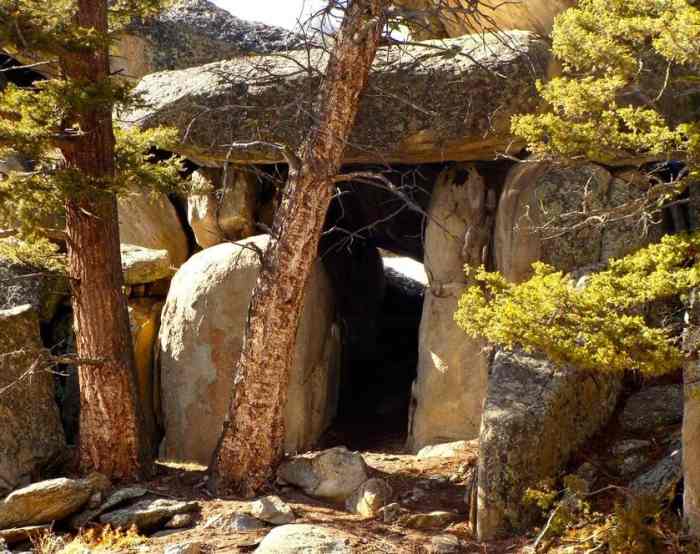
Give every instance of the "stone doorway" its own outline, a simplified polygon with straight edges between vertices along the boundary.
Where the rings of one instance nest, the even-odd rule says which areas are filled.
[[[423,264],[410,258],[397,256],[386,251],[381,251],[384,269],[385,285],[376,318],[376,340],[374,350],[362,356],[347,355],[336,420],[323,439],[324,446],[344,445],[353,450],[391,452],[404,451],[407,439],[408,421],[410,410],[411,387],[416,375],[419,329],[427,280]]]

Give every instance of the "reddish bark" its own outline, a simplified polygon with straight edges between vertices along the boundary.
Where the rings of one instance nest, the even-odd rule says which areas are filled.
[[[146,441],[137,398],[135,367],[126,301],[123,291],[116,196],[106,190],[70,199],[65,206],[69,251],[69,268],[72,286],[78,358],[89,360],[100,360],[100,365],[80,364],[79,369],[80,400],[81,404],[79,446],[80,465],[83,471],[97,470],[112,478],[131,479],[141,477],[150,468],[149,447]],[[79,124],[82,133],[61,147],[69,167],[77,169],[84,178],[91,178],[95,184],[108,183],[115,175],[114,149],[115,145],[111,106],[87,104],[72,116]],[[104,82],[109,77],[109,54],[106,44],[93,51],[67,54],[61,58],[61,66],[69,78],[92,83]],[[107,33],[107,0],[78,0],[76,24],[83,28]]]
[[[328,63],[312,128],[300,151],[300,167],[291,167],[288,182],[274,221],[271,240],[263,259],[261,271],[253,295],[242,353],[236,368],[236,377],[229,417],[212,462],[212,487],[219,491],[232,491],[251,496],[264,485],[283,456],[284,426],[283,416],[298,324],[302,307],[304,290],[314,263],[326,213],[334,191],[334,179],[339,170],[346,142],[354,123],[361,95],[365,87],[381,36],[385,0],[355,0],[348,8]]]

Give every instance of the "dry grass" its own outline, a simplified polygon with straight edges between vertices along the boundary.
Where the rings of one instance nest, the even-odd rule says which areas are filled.
[[[145,537],[139,535],[138,531],[134,526],[128,530],[114,529],[108,525],[101,528],[94,528],[83,530],[75,537],[63,536],[51,531],[37,537],[32,541],[35,552],[39,554],[85,554],[89,552],[131,552],[146,541]]]

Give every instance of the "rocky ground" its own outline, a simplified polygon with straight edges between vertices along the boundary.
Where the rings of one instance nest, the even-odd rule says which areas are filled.
[[[239,499],[213,498],[207,490],[205,468],[191,464],[159,463],[157,477],[151,481],[116,490],[116,499],[124,499],[104,514],[92,517],[103,522],[136,522],[145,540],[128,548],[141,552],[248,552],[266,545],[262,542],[275,528],[277,533],[300,530],[309,552],[466,552],[477,546],[471,541],[464,501],[466,485],[476,459],[474,444],[461,442],[456,446],[418,456],[396,453],[361,452],[366,465],[366,474],[355,475],[360,456],[348,453],[336,468],[339,483],[323,491],[301,490],[296,486],[279,483],[265,492],[280,499],[261,510],[259,503]],[[377,499],[352,507],[343,500],[344,492],[331,489],[354,488],[356,481],[379,484]],[[54,526],[53,533],[71,538],[70,526],[83,522],[74,516]],[[160,502],[161,512],[167,502],[179,515],[172,517],[143,516],[146,511],[157,512],[154,502]],[[13,539],[13,552],[27,551],[30,547],[29,542]],[[318,545],[319,541],[336,544],[331,550],[324,550]],[[327,537],[317,537],[313,531],[318,528],[326,531]],[[106,499],[115,497],[115,490],[99,494]],[[275,546],[259,552],[283,552]],[[132,515],[125,516],[124,505],[131,506]],[[0,531],[10,541],[11,532]],[[185,528],[167,529],[181,524]],[[75,495],[75,486],[67,491]],[[287,538],[283,542],[290,545],[292,540]],[[340,494],[332,499],[328,495]]]
[[[217,552],[297,553],[514,553],[541,552],[574,553],[593,552],[687,552],[675,525],[677,508],[674,504],[680,477],[678,385],[662,384],[631,395],[605,432],[577,454],[568,469],[585,483],[586,513],[571,509],[570,520],[554,534],[544,509],[539,525],[512,539],[479,544],[473,539],[466,500],[477,465],[478,444],[464,441],[422,449],[417,455],[403,453],[398,443],[379,451],[352,452],[341,446],[292,458],[280,467],[277,482],[258,499],[215,498],[208,492],[205,466],[159,461],[156,476],[150,481],[126,487],[113,486],[97,475],[81,480],[62,479],[40,482],[15,492],[0,503],[0,528],[14,527],[0,532],[14,552],[67,553],[97,551],[100,544],[106,551],[181,554]],[[636,532],[652,541],[652,550],[633,550],[609,545],[617,530],[624,528],[613,513],[630,494],[666,499],[663,509]],[[105,524],[125,529],[135,524],[134,532],[117,538],[99,535]],[[565,493],[557,501],[563,506],[576,506]],[[34,524],[28,531],[16,530]],[[72,549],[60,550],[72,542]]]

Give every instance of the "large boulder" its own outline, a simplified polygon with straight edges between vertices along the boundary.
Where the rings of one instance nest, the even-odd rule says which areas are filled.
[[[256,22],[244,21],[208,0],[175,0],[156,16],[147,18],[135,18],[127,28],[114,39],[111,48],[111,69],[114,74],[129,80],[135,80],[153,72],[186,68],[244,55],[283,52],[305,45],[302,37],[285,29]],[[46,59],[41,53],[12,51],[13,56],[23,63]],[[41,64],[34,69],[50,77],[57,69],[54,64]],[[4,85],[5,73],[0,78],[0,91]]]
[[[519,282],[527,279],[532,273],[532,263],[539,260],[566,272],[605,262],[612,258],[620,258],[659,239],[663,233],[661,225],[651,225],[645,234],[634,217],[600,225],[594,216],[606,210],[619,209],[627,203],[642,198],[649,186],[648,182],[637,172],[626,172],[615,175],[601,166],[591,163],[574,166],[566,166],[528,161],[514,166],[508,174],[498,208],[495,232],[495,255],[497,269],[510,281]],[[588,213],[583,214],[584,206]]]
[[[65,448],[65,439],[55,398],[53,376],[48,367],[34,365],[45,353],[40,337],[39,321],[36,313],[29,304],[6,310],[0,310],[0,423],[0,496],[21,485],[29,483],[44,466],[59,459]]]
[[[576,4],[576,0],[522,0],[515,2],[502,2],[498,0],[480,0],[478,9],[466,8],[462,0],[397,0],[396,4],[417,11],[420,15],[411,28],[412,36],[420,39],[454,37],[476,32],[502,32],[517,29],[531,31],[547,36],[551,31],[555,17],[564,10]]]
[[[147,499],[127,507],[103,514],[99,518],[101,523],[110,525],[114,528],[122,528],[127,529],[135,525],[141,532],[151,532],[160,528],[175,515],[194,512],[199,510],[200,506],[198,502],[192,502],[167,499]]]
[[[307,524],[290,524],[275,528],[266,536],[255,551],[255,554],[308,554],[312,553],[335,554],[350,554],[357,551],[351,545],[352,536],[346,533],[329,527]]]
[[[121,71],[123,76],[136,79],[153,72],[191,67],[215,61],[253,53],[267,53],[282,51],[301,46],[301,37],[281,28],[242,20],[207,0],[177,0],[155,18],[134,21],[124,34],[118,39],[113,48],[112,71]]]
[[[251,294],[259,272],[261,255],[270,239],[265,234],[235,243],[220,244],[196,254],[175,275],[164,307],[159,337],[162,401],[165,432],[162,454],[169,458],[195,461],[208,464],[221,432],[231,399],[235,366],[240,353]],[[322,266],[318,262],[307,285],[288,393],[285,447],[287,452],[296,452],[312,446],[336,413],[340,344],[331,289]]]
[[[204,249],[228,240],[239,240],[254,235],[256,199],[256,179],[253,174],[228,168],[228,170],[202,168],[192,175],[192,188],[194,192],[187,196],[187,212],[188,222],[194,233],[197,244]]]
[[[628,485],[634,495],[640,497],[652,497],[662,502],[673,501],[677,487],[683,476],[683,458],[681,439],[672,441],[669,451],[648,471],[639,476]]]
[[[510,32],[497,35],[471,35],[425,45],[383,48],[378,53],[345,153],[345,162],[383,162],[412,163],[491,159],[499,152],[522,147],[510,134],[510,117],[515,113],[534,111],[538,105],[535,81],[546,76],[549,54],[547,43],[528,32]],[[309,106],[317,99],[319,76],[327,61],[327,51],[310,49],[279,56],[253,56],[218,62],[195,68],[149,75],[140,81],[134,92],[142,94],[147,106],[122,115],[125,122],[147,128],[163,125],[178,128],[183,138],[176,150],[203,165],[222,165],[227,161],[235,163],[269,163],[286,161],[279,149],[265,147],[264,143],[285,144],[297,149],[313,123]],[[303,71],[309,64],[314,71]]]
[[[118,202],[120,240],[122,244],[134,245],[153,250],[164,250],[168,252],[170,267],[177,268],[189,257],[189,249],[188,240],[181,222],[173,205],[166,195],[159,193],[132,193],[119,197]]]
[[[646,388],[632,395],[626,402],[620,417],[621,430],[630,433],[639,433],[644,435],[661,427],[665,427],[681,423],[683,418],[683,385],[659,385]]]
[[[151,283],[164,279],[170,278],[173,273],[170,263],[170,256],[167,250],[155,250],[133,245],[122,243],[120,249],[122,270],[124,277],[124,283],[127,285],[135,285]]]
[[[61,520],[71,515],[84,506],[95,492],[104,492],[110,485],[109,481],[105,476],[95,473],[84,479],[75,479],[61,478],[44,481],[16,490],[0,502],[0,529],[38,525]]]
[[[543,358],[517,352],[511,353],[501,351],[496,354],[489,378],[489,388],[485,403],[481,429],[477,481],[476,529],[480,540],[490,540],[524,528],[531,524],[535,515],[523,502],[523,495],[528,488],[536,488],[542,480],[557,476],[565,466],[573,452],[580,447],[604,425],[614,411],[620,390],[620,378],[600,374],[593,376],[569,367],[560,368]]]
[[[431,281],[426,289],[419,333],[419,352],[417,376],[412,388],[412,404],[409,428],[409,447],[416,452],[426,445],[476,438],[479,433],[483,401],[486,393],[489,358],[482,342],[467,337],[453,320],[459,299],[469,283],[464,271],[465,263],[479,265],[488,242],[490,227],[487,215],[487,198],[489,194],[484,180],[472,165],[447,169],[439,178],[432,194],[425,240],[424,264]]]

